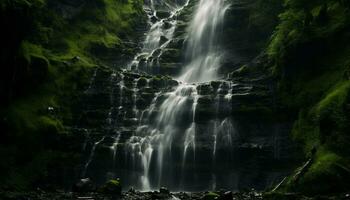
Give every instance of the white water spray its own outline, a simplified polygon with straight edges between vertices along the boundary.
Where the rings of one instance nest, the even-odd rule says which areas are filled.
[[[218,44],[219,42],[218,38],[222,28],[225,13],[229,7],[223,0],[201,0],[196,11],[193,19],[189,28],[187,39],[186,61],[188,63],[179,79],[184,82],[204,82],[218,79],[217,74],[222,57],[222,52]]]
[[[182,5],[176,1],[173,3],[168,3],[165,1],[157,1],[152,0],[144,2],[146,3],[144,10],[145,10],[148,16],[149,20],[150,30],[146,34],[145,40],[143,42],[143,46],[141,52],[136,55],[133,60],[128,67],[129,70],[141,70],[151,72],[154,68],[159,67],[159,59],[163,53],[163,48],[167,47],[173,37],[175,29],[177,23],[176,16],[182,9],[188,5],[189,0],[188,0]],[[164,18],[158,18],[156,6],[161,6],[166,8],[167,12],[169,12],[169,16]]]
[[[142,172],[139,178],[140,190],[146,191],[170,182],[174,182],[177,180],[169,180],[169,176],[172,172],[173,163],[171,163],[172,149],[182,149],[182,163],[181,170],[183,173],[189,159],[191,163],[195,163],[197,125],[195,121],[196,115],[197,101],[199,97],[197,89],[197,85],[191,83],[210,81],[218,78],[217,71],[220,66],[221,58],[221,52],[218,42],[218,37],[222,27],[224,15],[228,7],[223,0],[200,0],[192,21],[188,29],[187,42],[187,55],[186,60],[187,64],[179,78],[182,82],[174,91],[163,94],[157,94],[149,108],[141,113],[141,117],[139,120],[139,126],[135,134],[126,143],[126,153],[131,159],[133,170]],[[130,67],[135,66],[140,67],[141,56],[148,60],[155,51],[165,45],[160,43],[161,36],[172,37],[174,25],[170,30],[164,31],[162,28],[165,22],[164,20],[160,20],[152,25],[150,32],[147,34],[142,53],[137,56]],[[150,166],[155,167],[152,177],[150,175]],[[154,120],[143,120],[149,118],[152,114],[156,116]],[[154,1],[151,1],[150,9],[154,10]],[[151,17],[157,14],[152,11]],[[177,8],[172,14],[173,16],[178,10]],[[176,23],[175,19],[172,23]],[[189,155],[190,151],[193,155]]]

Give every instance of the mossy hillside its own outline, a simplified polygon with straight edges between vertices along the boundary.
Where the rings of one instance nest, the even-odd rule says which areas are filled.
[[[5,159],[1,167],[1,179],[5,186],[10,186],[19,189],[25,189],[49,180],[50,172],[51,168],[57,169],[72,168],[76,165],[79,160],[78,153],[79,149],[70,150],[75,147],[61,148],[64,144],[59,144],[60,138],[70,137],[62,135],[64,132],[64,125],[69,124],[72,120],[70,109],[71,103],[74,102],[76,97],[88,83],[90,72],[83,63],[76,63],[68,67],[63,63],[55,63],[52,61],[55,65],[55,67],[49,63],[47,75],[43,81],[34,89],[30,89],[30,94],[12,101],[9,105],[1,111],[2,121],[2,145],[0,151],[4,155]],[[52,180],[52,182],[59,184],[64,184],[59,180]],[[32,54],[31,60],[36,57]],[[32,78],[38,78],[37,75]]]
[[[6,27],[4,41],[1,51],[1,61],[3,70],[1,82],[1,95],[4,102],[1,106],[1,128],[2,135],[0,152],[4,159],[0,166],[3,186],[7,188],[26,189],[37,186],[42,186],[48,183],[54,183],[62,186],[68,184],[63,180],[50,180],[55,173],[57,179],[64,179],[61,172],[71,173],[79,160],[79,149],[73,145],[64,148],[57,144],[65,143],[65,138],[75,137],[64,134],[64,127],[72,122],[71,107],[79,95],[88,84],[95,67],[102,64],[111,64],[111,61],[93,52],[93,47],[97,45],[105,49],[118,53],[118,49],[123,47],[123,41],[137,36],[134,30],[137,22],[143,17],[141,1],[114,1],[110,0],[82,1],[73,2],[78,9],[71,12],[63,12],[72,2],[62,0],[58,1],[46,0],[18,0],[14,1],[1,1],[1,24]],[[53,169],[54,173],[50,173]]]
[[[133,51],[125,45],[124,41],[128,41],[133,39],[138,35],[134,29],[135,27],[144,22],[142,7],[142,0],[124,1],[102,0],[100,1],[87,1],[83,9],[74,18],[70,20],[69,24],[62,29],[62,32],[58,33],[57,38],[64,38],[64,39],[53,42],[51,49],[56,49],[59,51],[63,51],[58,46],[68,50],[69,54],[74,54],[91,58],[96,62],[100,62],[104,64],[111,65],[118,57],[122,51]],[[126,52],[130,54],[134,52]]]
[[[310,167],[297,182],[291,182],[287,188],[313,194],[321,192],[327,193],[332,192],[341,192],[346,191],[349,187],[350,169],[349,148],[350,138],[348,134],[350,118],[348,105],[349,101],[350,81],[344,81],[335,85],[322,100],[309,110],[301,111],[298,121],[294,124],[293,135],[297,140],[302,141],[305,145],[305,151],[309,157],[313,157],[313,161]],[[308,153],[313,148],[317,148],[317,153],[313,156]]]
[[[347,147],[350,143],[348,131],[350,122],[349,109],[349,87],[350,83],[348,74],[350,63],[350,47],[348,43],[350,37],[349,32],[350,6],[347,1],[325,1],[319,0],[304,2],[296,0],[287,0],[285,4],[285,12],[280,15],[280,22],[273,36],[268,49],[269,58],[274,61],[275,65],[272,70],[279,81],[280,100],[291,110],[290,116],[297,119],[293,129],[292,134],[296,140],[304,144],[305,156],[311,158],[311,164],[298,175],[293,174],[282,188],[281,191],[295,191],[312,194],[339,192],[345,191],[349,188],[350,162],[349,152]],[[316,153],[311,153],[313,149]]]
[[[78,2],[74,7],[68,2],[63,0],[59,1],[45,0],[28,1],[19,0],[15,1],[2,1],[1,6],[1,22],[4,27],[4,37],[1,39],[4,44],[1,49],[1,60],[3,64],[2,82],[1,86],[6,100],[10,99],[14,96],[19,96],[26,91],[22,88],[28,75],[27,66],[28,63],[23,63],[23,56],[19,50],[22,43],[33,44],[33,45],[23,45],[22,49],[28,47],[34,46],[41,51],[34,50],[44,58],[56,60],[64,60],[71,59],[75,57],[84,60],[90,65],[103,64],[112,65],[114,61],[118,59],[123,48],[123,54],[131,54],[133,49],[129,47],[125,47],[125,42],[134,39],[137,35],[135,27],[143,23],[144,19],[142,8],[142,2],[138,0],[131,1],[119,1],[103,0],[87,1],[83,0]],[[34,49],[29,49],[26,51],[31,51]]]

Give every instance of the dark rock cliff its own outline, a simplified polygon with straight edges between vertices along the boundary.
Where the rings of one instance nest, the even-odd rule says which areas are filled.
[[[159,56],[159,68],[145,72],[121,71],[142,48],[141,42],[144,38],[144,32],[148,30],[146,15],[142,8],[143,2],[139,0],[79,0],[75,1],[59,0],[1,1],[1,27],[4,27],[1,48],[1,134],[0,154],[4,158],[0,165],[1,190],[31,189],[37,186],[47,189],[54,187],[69,189],[77,179],[88,176],[98,183],[103,183],[110,178],[121,177],[127,187],[142,175],[142,169],[131,165],[130,156],[126,155],[127,142],[146,120],[155,121],[154,116],[146,110],[154,103],[153,112],[157,113],[159,104],[164,101],[165,94],[174,90],[179,83],[169,77],[178,75],[184,65],[187,28],[198,0],[191,1],[173,20],[177,21],[173,38],[160,38],[161,43],[170,42],[163,50],[153,52],[155,57]],[[193,121],[196,125],[196,162],[201,170],[192,166],[182,172],[187,179],[186,187],[195,190],[210,189],[207,184],[214,179],[207,171],[215,172],[215,179],[223,185],[214,186],[232,189],[242,189],[249,188],[266,189],[283,179],[276,192],[300,192],[309,194],[343,192],[348,190],[349,184],[349,68],[349,3],[343,0],[313,1],[290,0],[283,3],[277,0],[243,0],[227,2],[232,4],[226,14],[220,43],[225,52],[220,74],[221,80],[192,85],[197,94],[196,114]],[[175,144],[167,177],[172,182],[168,187],[177,189],[183,148]],[[228,152],[224,145],[214,150],[213,133],[215,128],[220,127],[235,133],[234,141],[229,141],[233,151]],[[169,1],[158,1],[156,20],[169,18]],[[192,121],[190,114],[192,109],[189,105],[182,115],[187,127]],[[226,142],[222,130],[214,141]],[[292,137],[299,142],[299,146],[292,142]],[[191,185],[199,180],[205,184]],[[305,165],[300,161],[301,156],[305,158]],[[193,104],[194,100],[189,97],[189,102]]]

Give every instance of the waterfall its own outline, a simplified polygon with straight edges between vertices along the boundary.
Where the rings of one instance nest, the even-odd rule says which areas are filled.
[[[203,82],[217,79],[217,72],[220,66],[222,56],[222,52],[218,44],[219,42],[219,35],[222,30],[223,21],[225,13],[229,6],[222,0],[201,0],[199,4],[189,28],[187,39],[186,60],[188,64],[185,67],[179,79],[184,82]]]
[[[223,22],[224,15],[228,7],[223,0],[201,0],[195,12],[193,20],[190,24],[187,37],[186,58],[187,65],[184,68],[182,74],[178,79],[182,82],[173,92],[169,92],[160,96],[157,95],[146,114],[142,112],[139,129],[138,127],[136,134],[127,141],[127,154],[132,156],[132,165],[134,168],[137,162],[141,163],[141,173],[139,182],[141,190],[149,190],[153,187],[159,187],[164,185],[173,186],[177,180],[173,180],[171,173],[181,171],[183,179],[186,168],[196,162],[196,113],[197,101],[199,97],[196,85],[190,83],[210,81],[218,78],[217,71],[220,65],[222,54],[218,44],[218,37],[221,31]],[[166,31],[162,30],[164,19],[154,23],[147,35],[144,44],[142,54],[147,62],[157,50],[168,43],[160,44],[160,38],[163,37],[171,38],[173,33],[173,27]],[[225,120],[219,126],[214,128],[216,136],[231,144],[230,132],[233,128],[227,125],[229,121]],[[175,163],[171,162],[173,156],[182,156],[182,164],[180,170],[176,170]],[[132,64],[138,66],[135,68],[141,68],[140,58],[140,53],[134,60]],[[156,116],[154,120],[146,120],[146,123],[142,124],[143,119],[152,115]],[[152,178],[150,175],[150,165],[155,169]],[[177,155],[173,152],[182,152],[182,155]],[[154,3],[149,7],[154,10]],[[156,10],[151,15],[156,17]],[[172,12],[172,14],[169,19],[177,12]],[[176,24],[175,19],[170,23]],[[151,163],[156,161],[156,165]],[[217,145],[215,141],[215,150]]]
[[[259,85],[231,79],[220,80],[219,70],[222,60],[223,51],[220,47],[220,39],[225,12],[229,7],[224,0],[192,0],[197,3],[186,33],[181,32],[181,38],[175,38],[182,42],[185,33],[184,51],[186,55],[181,73],[175,80],[165,76],[156,76],[125,70],[111,72],[106,70],[96,70],[84,95],[88,97],[85,101],[86,106],[82,106],[81,128],[86,138],[83,148],[86,153],[82,169],[82,178],[90,177],[100,183],[106,182],[106,178],[121,178],[125,190],[132,188],[143,191],[156,190],[163,186],[173,191],[199,191],[220,189],[235,190],[242,188],[255,187],[255,182],[259,178],[260,187],[269,175],[274,169],[266,169],[260,162],[270,158],[270,153],[275,151],[274,160],[279,158],[278,149],[269,149],[271,141],[275,141],[274,146],[279,145],[280,136],[276,134],[275,140],[268,138],[270,129],[255,122],[246,120],[246,109],[257,105],[264,109],[269,103],[264,95],[269,92]],[[146,4],[145,9],[149,16],[150,30],[145,35],[142,50],[128,67],[137,71],[156,72],[158,58],[167,47],[174,33],[177,13],[187,5],[192,6],[188,0],[145,0]],[[164,18],[159,18],[160,7],[171,15]],[[185,16],[179,14],[181,21],[188,16],[186,12]],[[232,113],[242,113],[233,117]]]
[[[157,1],[152,0],[148,1],[145,1],[145,10],[148,16],[148,22],[150,26],[149,30],[146,34],[145,39],[142,44],[142,48],[141,52],[136,55],[133,60],[128,66],[128,70],[140,70],[148,72],[157,72],[159,65],[159,58],[163,55],[163,50],[170,42],[173,37],[177,21],[176,20],[176,16],[183,8],[187,6],[189,0],[185,0],[187,1],[185,3],[176,1],[173,3],[165,1]],[[156,7],[161,7],[166,10],[169,16],[158,17],[158,11]]]
[[[200,0],[197,4],[193,19],[189,26],[185,42],[186,62],[181,74],[178,78],[179,83],[171,92],[158,91],[148,107],[139,109],[137,100],[146,89],[152,93],[149,78],[142,77],[146,82],[142,89],[138,88],[138,84],[141,80],[140,76],[127,77],[122,73],[118,76],[114,72],[110,78],[110,85],[114,86],[114,81],[118,80],[118,88],[110,92],[110,108],[107,115],[107,126],[113,128],[117,121],[112,119],[117,114],[121,117],[118,126],[123,126],[124,119],[131,118],[134,123],[135,131],[126,136],[122,133],[123,127],[117,133],[110,131],[114,134],[95,142],[92,148],[83,172],[84,176],[95,154],[96,147],[109,147],[111,158],[113,174],[121,176],[127,186],[140,190],[147,191],[165,186],[172,190],[178,190],[180,187],[185,190],[191,190],[208,189],[216,186],[219,178],[214,170],[210,171],[208,176],[199,177],[196,173],[204,163],[209,163],[210,169],[210,160],[215,160],[218,147],[232,148],[232,141],[231,134],[234,130],[231,119],[221,119],[209,120],[207,124],[198,123],[197,118],[204,117],[197,115],[199,100],[202,96],[199,90],[199,83],[212,81],[218,78],[218,71],[223,53],[220,49],[219,40],[225,13],[229,6],[222,0]],[[162,49],[166,47],[174,32],[176,24],[175,16],[190,2],[181,1],[182,7],[177,3],[170,4],[165,1],[148,0],[145,9],[149,16],[150,30],[146,33],[142,50],[129,65],[129,69],[148,71],[155,67],[156,57],[161,55]],[[214,93],[218,93],[217,97],[219,102],[228,102],[219,105],[229,106],[232,93],[231,85],[222,82],[219,87],[212,88]],[[159,20],[157,8],[162,1],[170,14],[169,16]],[[206,134],[209,142],[203,149],[203,138]],[[215,134],[215,144],[210,144],[213,134]],[[194,187],[188,187],[191,183]],[[207,147],[211,150],[206,152]],[[119,98],[114,97],[119,94]]]
[[[165,178],[163,175],[167,173],[163,169],[169,169],[169,165],[168,161],[171,154],[172,149],[176,145],[178,148],[178,144],[174,144],[174,140],[181,139],[183,130],[186,132],[186,137],[183,143],[185,143],[184,150],[184,158],[189,148],[195,149],[194,133],[195,129],[194,118],[196,99],[197,93],[195,85],[190,85],[182,84],[174,91],[163,94],[161,99],[157,94],[152,104],[148,110],[147,117],[149,117],[155,113],[152,112],[157,112],[155,119],[151,121],[149,120],[143,125],[138,128],[135,136],[131,137],[127,142],[128,147],[127,152],[138,160],[142,165],[142,174],[140,178],[140,190],[147,190],[151,189],[150,182],[149,171],[153,156],[154,151],[157,151],[156,160],[156,165],[157,187],[161,186]],[[186,127],[186,121],[190,121],[190,127],[185,131],[182,126]],[[156,104],[160,104],[160,105],[156,110]],[[131,161],[134,163],[138,161]]]

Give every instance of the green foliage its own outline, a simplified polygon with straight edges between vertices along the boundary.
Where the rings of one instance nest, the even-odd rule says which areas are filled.
[[[301,112],[299,119],[295,125],[294,130],[294,137],[305,142],[306,146],[305,150],[308,152],[315,146],[326,145],[331,149],[335,151],[345,152],[346,147],[350,141],[348,136],[344,134],[349,127],[348,123],[350,119],[345,108],[348,103],[348,99],[350,88],[350,81],[345,81],[336,85],[334,89],[330,90],[324,98],[311,109],[307,112]]]
[[[304,144],[305,157],[312,157],[312,163],[296,182],[291,176],[281,191],[296,191],[311,194],[329,193],[345,191],[349,186],[348,181],[350,174],[350,160],[348,147],[350,140],[348,133],[350,123],[349,108],[349,101],[350,81],[347,72],[350,65],[350,47],[347,42],[350,37],[348,33],[350,26],[350,18],[349,5],[344,1],[334,0],[330,1],[320,0],[306,1],[296,0],[286,0],[285,5],[285,10],[280,16],[280,23],[277,27],[268,48],[268,55],[275,63],[272,70],[279,81],[280,100],[286,106],[299,113],[292,132],[294,138]],[[317,151],[315,156],[311,152],[315,147]]]
[[[277,27],[270,44],[268,48],[268,52],[271,58],[279,60],[283,59],[286,55],[286,51],[292,46],[306,41],[327,37],[346,27],[349,22],[349,5],[345,5],[346,3],[336,0],[329,1],[325,0],[316,0],[307,2],[294,0],[287,0],[285,3],[286,10],[280,16],[280,23]]]
[[[80,159],[74,155],[67,156],[67,152],[58,148],[55,143],[56,139],[64,137],[64,126],[72,123],[71,108],[77,95],[85,88],[88,83],[94,67],[100,64],[110,64],[111,61],[93,51],[96,46],[118,57],[119,49],[123,48],[123,40],[132,39],[137,34],[133,32],[135,26],[143,20],[142,0],[86,0],[81,3],[58,0],[0,0],[1,24],[7,27],[3,41],[7,43],[1,47],[1,52],[6,52],[0,57],[4,67],[2,75],[4,84],[0,89],[7,88],[0,94],[10,99],[0,107],[2,140],[5,145],[0,146],[0,153],[5,159],[0,165],[0,179],[4,187],[12,187],[16,189],[29,189],[43,182],[49,182],[49,168],[59,169],[63,164],[76,163]],[[51,182],[57,183],[59,181],[55,180]]]
[[[298,95],[302,96],[295,98],[301,109],[301,111],[293,129],[293,137],[305,145],[305,154],[310,156],[311,149],[315,147],[320,150],[314,162],[309,169],[309,173],[305,174],[299,183],[290,183],[290,187],[296,185],[296,188],[306,193],[326,193],[344,190],[349,185],[346,185],[349,174],[350,162],[348,146],[350,143],[350,136],[347,134],[349,129],[350,119],[348,112],[350,84],[350,80],[342,80],[342,74],[336,73],[339,76],[334,76],[334,80],[329,74],[327,79],[322,78],[328,75],[323,75],[303,84],[305,88],[300,88]],[[310,100],[300,100],[304,97]],[[314,103],[317,98],[321,99]],[[335,183],[330,186],[329,182]],[[312,88],[309,84],[314,85]],[[305,103],[303,107],[302,101]]]
[[[122,186],[120,180],[118,179],[112,179],[114,180],[110,180],[98,190],[101,193],[115,195],[121,195]]]
[[[216,194],[218,193],[213,192],[209,192],[205,194],[202,198],[204,200],[213,200],[218,199],[220,195]]]
[[[327,194],[327,195],[340,193],[346,191],[350,185],[348,181],[344,181],[350,178],[350,174],[349,161],[345,158],[322,147],[321,147],[313,158],[311,166],[304,171],[301,177],[297,179],[293,176],[289,177],[284,187],[279,191],[284,192],[297,191],[307,195],[323,194]]]
[[[314,193],[319,193],[320,191],[328,193],[332,193],[345,191],[350,185],[347,181],[343,181],[350,177],[350,170],[349,165],[350,163],[340,156],[334,153],[324,150],[320,150],[316,156],[315,160],[313,164],[309,169],[299,183],[302,187],[298,190],[302,190],[305,193],[313,194]]]

